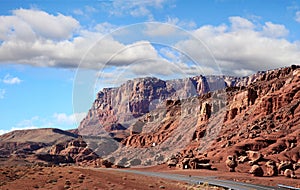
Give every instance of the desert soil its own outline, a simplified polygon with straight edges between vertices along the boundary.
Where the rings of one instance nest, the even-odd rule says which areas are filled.
[[[74,166],[59,166],[54,167],[34,166],[0,166],[0,190],[37,189],[94,189],[112,189],[124,189],[148,190],[157,189],[179,189],[193,189],[191,185],[181,182],[162,179],[154,177],[149,177],[141,175],[128,173],[124,173],[112,170],[96,170]],[[216,177],[216,178],[256,184],[272,186],[277,186],[278,184],[282,184],[296,187],[300,187],[300,179],[291,179],[283,176],[271,177],[253,177],[246,172],[248,168],[240,166],[238,167],[236,172],[228,172],[226,168],[221,164],[215,164],[219,171],[201,170],[182,170],[173,168],[169,168],[165,165],[161,165],[153,167],[143,168],[130,168],[136,170],[159,172],[164,172],[172,174],[179,174],[195,176]],[[295,175],[300,176],[300,172],[298,170]],[[214,189],[212,188],[204,188],[207,189]]]
[[[123,173],[115,171],[107,171],[97,170],[97,171],[86,168],[80,168],[75,166],[55,167],[27,166],[2,166],[0,169],[0,190],[16,190],[20,189],[24,190],[39,189],[56,189],[60,190],[67,189],[90,189],[94,190],[98,189],[109,190],[128,189],[132,190],[134,189],[138,190],[167,189],[174,190],[193,189],[193,186],[185,183],[151,177],[147,177],[142,175]],[[204,188],[207,189],[218,189],[216,188]]]

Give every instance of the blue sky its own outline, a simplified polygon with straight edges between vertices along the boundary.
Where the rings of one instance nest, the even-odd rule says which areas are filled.
[[[299,64],[300,60],[300,1],[268,0],[264,1],[254,0],[205,0],[201,1],[165,0],[124,1],[120,0],[110,1],[69,0],[62,2],[57,0],[29,1],[0,0],[0,121],[0,134],[15,129],[47,127],[57,127],[65,129],[75,128],[77,124],[89,109],[97,91],[104,87],[116,86],[128,79],[146,76],[154,76],[166,79],[196,75],[223,74],[242,76],[251,74],[258,71]]]

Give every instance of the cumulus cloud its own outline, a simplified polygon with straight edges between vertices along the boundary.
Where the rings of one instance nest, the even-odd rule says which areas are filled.
[[[285,27],[284,25],[278,24],[274,24],[271,22],[266,22],[264,26],[263,25],[263,29],[262,33],[266,36],[268,36],[272,38],[283,37],[287,36],[289,32]]]
[[[179,42],[176,46],[182,48],[194,57],[201,65],[209,67],[215,61],[214,67],[220,65],[220,68],[224,74],[241,75],[255,72],[259,70],[266,70],[294,64],[300,64],[300,46],[295,42],[290,42],[283,38],[277,38],[287,35],[288,32],[283,25],[278,25],[268,22],[263,26],[261,30],[257,29],[252,22],[243,18],[230,17],[231,25],[209,26],[203,26],[194,31],[194,35],[200,40],[198,42],[192,39]],[[197,43],[203,43],[202,48],[198,48]],[[279,30],[276,33],[275,30]]]
[[[86,115],[86,113],[76,113],[68,115],[65,113],[54,113],[53,116],[53,118],[56,120],[54,121],[56,125],[75,125],[81,121]]]
[[[13,16],[17,19],[24,22],[22,24],[28,26],[34,34],[38,35],[47,39],[54,39],[56,40],[69,38],[72,36],[72,32],[79,27],[79,22],[73,18],[69,16],[67,16],[60,14],[56,15],[51,15],[43,11],[37,10],[18,9],[13,11]],[[14,28],[14,25],[10,26]]]
[[[104,35],[118,28],[110,23],[98,23],[92,29],[88,30],[81,26],[78,21],[71,17],[59,14],[52,15],[40,10],[31,10],[19,9],[14,11],[11,16],[0,16],[0,62],[4,63],[11,62],[36,66],[75,68],[81,63],[80,67],[97,70],[106,67],[117,67],[123,69],[129,66],[132,75],[143,75],[147,72],[162,75],[176,73],[174,68],[182,68],[185,72],[192,73],[200,72],[195,67],[188,64],[188,57],[200,64],[202,70],[206,72],[200,74],[219,74],[221,69],[223,74],[242,75],[247,73],[295,64],[299,64],[300,56],[300,43],[286,40],[289,32],[284,25],[268,22],[262,24],[255,24],[249,20],[238,16],[229,18],[229,24],[211,25],[204,25],[195,29],[186,31],[174,25],[181,25],[182,21],[177,18],[168,17],[165,23],[146,23],[142,25],[126,27],[110,35]],[[166,1],[147,1],[139,2],[115,1],[111,3],[120,3],[124,6],[124,10],[129,11],[142,6],[160,8]],[[166,51],[164,58],[155,44],[169,45],[188,56],[183,57]],[[39,19],[30,15],[39,15]],[[17,77],[13,82],[18,82]]]
[[[15,84],[19,84],[23,81],[17,77],[14,77],[9,74],[5,75],[5,76],[2,81],[4,82],[2,83],[9,84],[13,84],[11,85]]]
[[[5,43],[11,43],[15,42],[13,45],[17,46],[25,42],[32,42],[37,39],[42,40],[59,40],[66,39],[72,37],[72,33],[79,27],[79,22],[71,17],[60,14],[56,15],[51,15],[43,11],[38,10],[26,9],[17,9],[12,12],[12,15],[8,16],[0,16],[0,40],[5,41]]]
[[[0,99],[4,99],[6,91],[5,89],[0,89]]]
[[[255,28],[255,25],[253,23],[246,19],[238,16],[234,16],[236,17],[229,17],[229,19],[231,23],[231,27],[233,31],[244,30],[251,30]]]
[[[21,9],[13,11],[13,16],[5,16],[1,17],[1,21],[0,28],[0,38],[3,42],[0,45],[0,62],[12,62],[37,66],[57,67],[76,68],[82,59],[84,59],[80,67],[98,69],[105,65],[114,55],[127,48],[127,54],[121,53],[122,57],[118,56],[114,59],[118,62],[109,62],[113,65],[120,65],[135,61],[138,58],[144,59],[153,55],[153,48],[151,45],[145,46],[141,49],[135,48],[137,42],[126,44],[122,43],[110,36],[103,35],[111,31],[116,27],[108,23],[97,24],[93,31],[90,31],[82,29],[76,33],[72,33],[78,26],[78,21],[70,17],[60,15],[54,16],[42,11]],[[34,15],[38,15],[38,18],[29,16],[30,14]]]
[[[133,64],[138,61],[141,60],[156,59],[159,57],[156,50],[155,49],[151,44],[149,41],[138,41],[134,43],[120,48],[119,51],[114,54],[113,55],[107,64],[108,65],[118,66],[125,65]]]

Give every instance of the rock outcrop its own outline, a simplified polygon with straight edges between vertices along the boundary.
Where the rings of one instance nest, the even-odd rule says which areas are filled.
[[[228,167],[230,172],[235,172],[235,168],[237,167],[238,163],[237,163],[235,155],[231,156],[228,156],[225,162],[226,166]]]
[[[128,126],[127,122],[144,115],[157,108],[162,107],[161,102],[170,99],[174,100],[179,99],[185,99],[190,97],[202,95],[208,92],[223,89],[226,87],[236,85],[237,77],[213,76],[197,76],[184,79],[178,79],[165,81],[155,78],[148,77],[146,78],[140,78],[128,81],[119,87],[113,88],[105,88],[98,93],[97,97],[87,115],[80,124],[78,128],[80,135],[96,135],[102,133],[104,128],[106,132],[113,130],[126,129]]]
[[[76,163],[84,161],[96,160],[96,159],[100,157],[92,150],[89,148],[88,147],[86,142],[79,138],[80,139],[75,139],[67,143],[53,145],[50,150],[50,155],[54,155],[67,156],[71,158]]]
[[[137,79],[129,81],[118,88],[106,89],[100,92],[87,117],[82,122],[79,128],[79,133],[86,134],[100,134],[104,132],[120,142],[120,146],[105,156],[112,157],[117,162],[126,159],[125,163],[129,164],[130,160],[137,158],[141,160],[141,165],[151,165],[161,163],[171,155],[180,152],[185,156],[191,149],[194,156],[205,155],[210,159],[219,162],[224,162],[228,154],[237,157],[240,164],[257,165],[272,159],[276,162],[289,161],[296,163],[300,158],[299,152],[300,132],[300,66],[295,66],[262,72],[244,78],[222,77],[197,77],[186,79],[167,81],[163,81],[155,78]],[[222,85],[227,88],[220,91]],[[175,164],[170,161],[170,166]]]
[[[277,166],[275,162],[271,160],[269,160],[269,162],[268,160],[266,164],[265,164],[267,168],[267,175],[270,176],[278,176],[278,170]]]

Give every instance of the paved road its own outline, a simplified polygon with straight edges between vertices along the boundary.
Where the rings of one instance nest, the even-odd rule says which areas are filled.
[[[187,182],[193,184],[200,184],[206,182],[212,185],[224,187],[229,189],[242,190],[256,190],[254,189],[263,190],[274,190],[278,188],[274,187],[273,187],[258,185],[251,184],[226,180],[215,179],[215,177],[210,177],[194,176],[190,177],[185,175],[174,174],[155,172],[140,171],[134,170],[119,169],[103,168],[98,168],[96,169],[92,168],[95,170],[111,170],[120,172],[136,174],[154,177],[157,177],[171,180]]]

